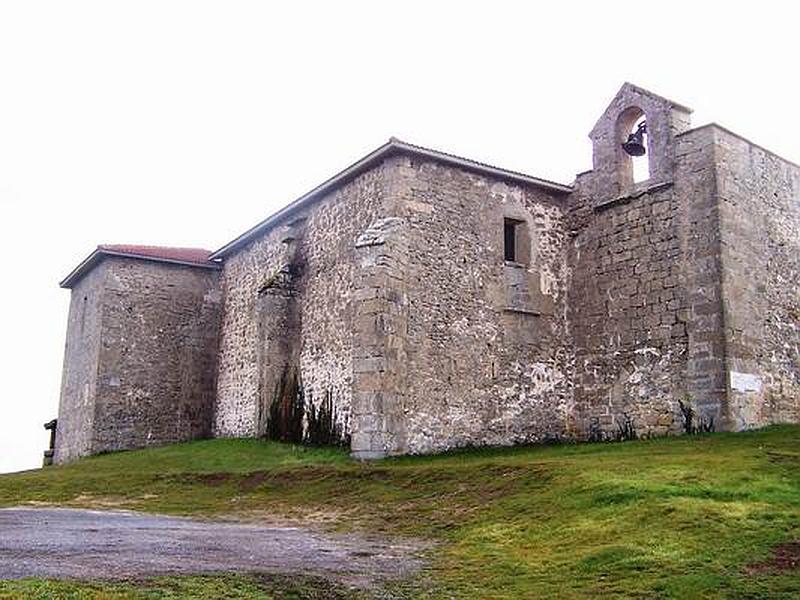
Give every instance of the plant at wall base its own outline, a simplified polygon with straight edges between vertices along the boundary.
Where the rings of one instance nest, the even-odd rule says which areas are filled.
[[[559,445],[566,444],[572,441],[559,433],[547,432],[541,439],[540,444],[545,445]]]
[[[311,393],[307,398],[301,381],[295,368],[286,366],[277,385],[275,394],[269,408],[265,437],[270,440],[318,446],[338,446],[349,447],[350,439],[339,419],[333,400],[332,391],[326,391],[325,396],[319,407],[315,406]]]
[[[678,404],[680,409],[683,422],[683,430],[688,435],[692,435],[700,433],[710,433],[715,431],[715,422],[713,416],[706,417],[702,415],[695,426],[695,417],[696,413],[693,407],[691,406],[687,397],[686,402],[678,399]]]
[[[715,427],[714,416],[710,417],[701,417],[697,427],[696,428],[696,433],[711,433],[715,431]]]
[[[595,417],[592,417],[590,422],[588,436],[588,442],[592,442],[592,443],[604,441],[605,438],[604,433],[600,425],[599,418]]]
[[[681,413],[684,433],[690,435],[694,433],[694,427],[693,423],[694,419],[694,409],[688,403],[688,399],[686,403],[679,399],[678,402]]]
[[[346,434],[340,422],[334,405],[332,392],[328,390],[317,409],[309,394],[307,417],[307,426],[305,434],[305,443],[311,445],[334,446],[350,446],[350,436]]]
[[[616,441],[636,440],[638,437],[631,416],[627,413],[623,413],[621,418],[617,424],[617,429]]]
[[[270,405],[266,428],[266,437],[272,440],[295,443],[303,443],[303,421],[305,410],[305,401],[304,392],[296,370],[287,365],[284,369],[278,382],[273,400]]]

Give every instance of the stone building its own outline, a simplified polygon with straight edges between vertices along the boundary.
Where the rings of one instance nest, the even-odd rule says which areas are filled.
[[[208,260],[209,251],[137,246],[100,246],[60,283],[72,291],[68,320],[61,394],[56,437],[55,462],[64,462],[88,454],[210,437],[214,410],[214,390],[221,304],[220,266]]]
[[[61,283],[72,291],[55,457],[57,463],[88,454],[210,436],[308,435],[321,429],[347,443],[356,458],[439,451],[460,446],[678,433],[690,426],[732,431],[800,419],[800,167],[717,125],[690,127],[690,109],[626,83],[591,130],[594,167],[569,186],[392,140],[216,251],[102,245]],[[639,175],[625,141],[642,142],[644,175]]]

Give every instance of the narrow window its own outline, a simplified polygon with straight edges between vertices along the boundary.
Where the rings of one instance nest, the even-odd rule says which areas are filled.
[[[80,335],[82,336],[84,333],[85,324],[87,308],[87,298],[88,297],[84,296],[81,310],[80,325]]]
[[[510,262],[517,262],[517,254],[516,250],[517,246],[517,227],[520,222],[510,219],[504,219],[504,260]]]

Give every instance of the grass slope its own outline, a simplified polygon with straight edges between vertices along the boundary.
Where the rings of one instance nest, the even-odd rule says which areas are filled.
[[[422,580],[429,581],[412,594],[436,598],[581,598],[599,596],[646,598],[794,598],[800,596],[800,572],[779,568],[769,561],[776,546],[800,539],[800,427],[782,426],[754,432],[616,443],[467,451],[429,457],[407,457],[366,464],[352,463],[342,451],[302,448],[252,440],[215,440],[89,458],[67,466],[0,476],[0,505],[49,502],[73,506],[106,506],[185,515],[301,518],[339,529],[369,529],[394,534],[421,535],[441,541]],[[116,597],[203,597],[202,587],[219,585],[215,578],[174,578],[145,590],[105,584],[85,596],[63,594],[64,598],[94,598],[99,588]],[[67,585],[33,580],[0,584],[0,594],[26,596],[25,586]],[[270,583],[262,597],[305,598]],[[250,577],[226,578],[240,586],[263,585]],[[188,588],[176,596],[168,590],[182,580]],[[314,593],[316,584],[307,584],[305,593]]]

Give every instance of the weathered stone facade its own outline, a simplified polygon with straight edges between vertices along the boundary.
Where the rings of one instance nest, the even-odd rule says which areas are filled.
[[[101,264],[86,275],[73,287],[69,311],[61,392],[54,458],[54,462],[63,462],[95,453],[93,441],[94,423],[94,399],[96,395],[98,372],[98,359],[100,352],[102,330],[101,321],[104,283],[107,265]]]
[[[690,398],[702,406],[709,402],[706,388],[690,389],[695,381],[705,380],[705,372],[694,374],[694,346],[687,325],[699,315],[691,290],[700,290],[707,265],[694,262],[708,255],[695,247],[717,231],[705,215],[693,215],[704,211],[706,203],[714,204],[709,142],[682,139],[689,126],[687,109],[631,86],[624,87],[609,107],[590,135],[594,146],[594,170],[578,176],[570,210],[572,242],[569,249],[570,283],[569,320],[575,357],[575,406],[571,426],[577,435],[614,436],[630,423],[638,434],[665,434],[679,429],[679,400]],[[635,184],[630,159],[619,144],[639,115],[644,115],[647,123],[650,179]],[[701,292],[702,301],[708,300],[708,292]]]
[[[626,84],[593,131],[595,170],[578,177],[571,211],[574,241],[570,251],[571,287],[574,299],[569,305],[576,362],[575,380],[576,432],[581,436],[594,429],[613,436],[628,419],[639,434],[664,434],[684,429],[679,400],[692,407],[699,422],[713,423],[716,429],[737,430],[783,421],[798,421],[800,359],[798,349],[798,255],[800,251],[800,168],[714,125],[690,130],[687,109],[638,88]],[[644,113],[650,134],[650,179],[635,185],[631,178],[630,162],[618,144],[638,113]]]
[[[304,428],[327,401],[356,458],[431,452],[462,446],[678,433],[687,428],[685,409],[692,409],[696,426],[735,430],[800,419],[800,168],[713,124],[691,129],[688,108],[626,83],[591,131],[595,165],[568,187],[393,140],[214,253],[203,268],[159,264],[193,279],[174,286],[173,277],[148,271],[155,263],[134,259],[108,259],[88,270],[73,288],[56,456],[63,460],[88,453],[207,435],[260,437],[268,431],[290,377],[300,380],[307,409]],[[142,323],[125,315],[176,311],[194,314],[192,334],[178,345],[153,334],[158,320]],[[636,182],[632,161],[620,144],[644,118],[649,175]],[[188,397],[197,398],[190,427],[181,427],[175,408]],[[143,410],[161,403],[170,410]]]
[[[358,310],[363,317],[358,327],[366,351],[356,365],[356,385],[364,408],[372,405],[354,429],[353,448],[355,454],[429,452],[469,444],[496,444],[543,440],[563,436],[571,402],[570,376],[571,362],[565,322],[566,294],[565,233],[562,205],[565,194],[539,187],[521,185],[416,157],[400,156],[386,163],[392,200],[387,207],[396,224],[382,245],[368,245],[361,250],[367,277],[378,281],[364,293],[378,298],[366,300]],[[504,261],[504,223],[507,219],[526,227],[518,242],[524,258],[518,261]],[[383,346],[374,356],[371,348],[380,335],[365,335],[364,329],[378,329],[380,323],[388,333]],[[380,425],[389,438],[378,442],[369,426]]]
[[[210,437],[214,403],[220,304],[219,270],[108,254],[98,259],[96,264],[73,285],[64,366],[55,458],[60,463],[91,454]]]
[[[222,282],[225,301],[222,320],[215,433],[222,436],[243,436],[264,435],[264,417],[273,399],[278,381],[285,368],[298,368],[306,393],[317,401],[332,393],[341,419],[349,422],[353,380],[353,340],[356,263],[355,239],[379,214],[383,195],[384,173],[380,167],[363,174],[321,198],[308,208],[299,211],[225,260]]]
[[[720,217],[723,312],[727,372],[728,410],[726,428],[734,430],[781,422],[800,422],[800,255],[800,168],[722,128],[713,128],[718,200]]]

